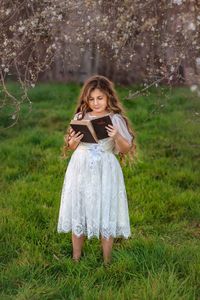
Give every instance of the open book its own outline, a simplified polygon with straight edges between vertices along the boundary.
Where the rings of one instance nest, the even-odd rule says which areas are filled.
[[[92,143],[98,143],[98,139],[99,140],[109,137],[106,128],[104,127],[109,125],[109,124],[113,125],[112,121],[109,115],[105,115],[107,116],[99,117],[95,118],[91,120],[84,120],[86,119],[80,120],[73,120],[69,123],[72,128],[76,133],[79,131],[85,135],[81,138],[81,142]]]

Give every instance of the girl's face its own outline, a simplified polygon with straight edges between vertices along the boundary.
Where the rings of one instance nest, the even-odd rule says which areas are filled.
[[[88,102],[90,108],[94,113],[95,114],[99,114],[106,113],[107,101],[107,95],[102,92],[101,91],[100,89],[96,88],[91,92],[89,97]]]

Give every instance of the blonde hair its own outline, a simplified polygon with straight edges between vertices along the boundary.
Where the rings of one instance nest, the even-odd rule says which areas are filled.
[[[133,138],[131,148],[127,154],[121,153],[119,151],[119,157],[122,164],[130,163],[134,162],[137,157],[136,146],[136,136],[135,132],[132,127],[130,122],[125,115],[125,110],[122,105],[120,101],[114,88],[114,84],[107,78],[101,75],[94,75],[85,81],[85,82],[80,92],[79,97],[78,103],[74,114],[77,114],[77,119],[82,120],[86,113],[91,111],[89,104],[89,98],[91,93],[94,89],[98,89],[102,91],[106,95],[108,100],[107,105],[107,111],[120,114],[126,122],[127,127],[130,134]],[[70,150],[68,142],[70,138],[70,126],[67,127],[66,133],[64,137],[64,144],[62,148],[62,158],[66,158],[69,150]]]

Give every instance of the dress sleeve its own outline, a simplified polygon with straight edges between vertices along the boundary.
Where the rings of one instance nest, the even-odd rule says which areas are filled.
[[[73,120],[77,120],[78,113],[76,113],[73,118]],[[70,134],[72,132],[72,128],[70,126]]]
[[[76,113],[73,118],[73,120],[78,120],[78,116],[80,113],[81,112],[77,113]]]
[[[132,141],[133,138],[129,132],[125,121],[121,115],[117,113],[113,115],[112,120],[113,125],[117,127],[120,134],[127,140],[130,145],[131,145]],[[116,144],[115,146],[114,153],[118,154],[119,152],[119,150]]]
[[[74,116],[73,120],[77,120],[78,113],[77,112]]]

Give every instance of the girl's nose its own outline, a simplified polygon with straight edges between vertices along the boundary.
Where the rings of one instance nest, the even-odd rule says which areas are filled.
[[[94,102],[95,105],[98,104],[98,99],[95,99]]]

